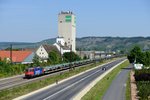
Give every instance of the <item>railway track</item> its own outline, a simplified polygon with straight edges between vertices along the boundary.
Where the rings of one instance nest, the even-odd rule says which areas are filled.
[[[69,71],[69,68],[65,69],[61,70],[63,69],[61,69],[53,72],[49,74],[44,75],[39,77],[31,78],[33,79],[28,79],[24,78],[24,75],[20,75],[16,77],[9,78],[3,79],[0,80],[0,91],[4,90],[5,89],[9,89],[19,86],[27,84],[33,82],[45,79],[51,76],[62,73],[63,72]],[[91,65],[93,63],[89,63],[91,64],[88,64],[76,67],[76,68],[81,67],[83,67],[87,65]]]

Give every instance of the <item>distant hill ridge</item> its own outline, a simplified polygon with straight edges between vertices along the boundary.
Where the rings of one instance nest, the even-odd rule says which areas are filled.
[[[109,50],[115,51],[118,50],[128,50],[135,45],[139,45],[142,49],[143,48],[146,46],[148,48],[150,48],[150,37],[104,37],[88,36],[90,37],[86,37],[78,38],[76,39],[77,43],[76,42],[77,48],[77,50],[104,50],[102,51]],[[12,42],[0,42],[0,49],[4,49],[9,47],[10,44],[13,44],[13,47],[16,48],[35,48],[42,44],[51,44],[55,43],[55,38],[51,38],[53,39],[47,39],[39,42],[33,43],[16,42],[10,43]]]

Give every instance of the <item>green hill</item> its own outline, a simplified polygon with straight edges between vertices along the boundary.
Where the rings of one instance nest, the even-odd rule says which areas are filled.
[[[128,50],[134,46],[134,45],[138,45],[142,48],[144,48],[146,45],[149,49],[150,47],[150,37],[133,37],[129,38],[125,37],[84,37],[82,38],[78,38],[77,41],[77,46],[78,50],[80,48],[84,50],[94,50],[92,49],[99,50],[110,50],[114,51],[119,50]]]
[[[81,38],[77,38],[76,40],[77,42],[76,46],[77,44],[77,50],[104,50],[102,51],[109,50],[113,51],[120,50],[128,50],[134,46],[135,45],[139,45],[142,49],[146,47],[148,50],[150,47],[150,37],[129,37],[131,38],[127,37],[85,37]],[[13,44],[13,47],[16,48],[35,48],[42,44],[51,44],[55,43],[55,38],[51,38],[53,39],[48,39],[35,43],[29,43],[13,42],[14,43],[8,42],[0,42],[0,49],[4,49],[9,47],[10,44]]]

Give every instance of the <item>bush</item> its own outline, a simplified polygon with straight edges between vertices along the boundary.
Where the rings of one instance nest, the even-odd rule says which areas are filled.
[[[82,59],[78,56],[78,55],[73,52],[67,52],[63,54],[63,58],[65,62],[69,62],[78,61]]]
[[[59,64],[61,61],[60,53],[59,55],[58,52],[54,50],[50,52],[49,53],[49,57],[48,61],[52,64]]]
[[[138,91],[138,96],[140,96],[140,99],[138,100],[149,100],[148,97],[149,95],[150,97],[150,81],[138,81],[137,84],[137,88],[139,92]]]
[[[138,100],[149,100],[148,97],[149,95],[150,97],[150,69],[144,69],[140,70],[135,70],[135,76],[134,74],[137,86],[137,90],[140,92],[138,92],[138,96],[140,96],[140,99]]]
[[[16,64],[12,64],[8,63],[4,60],[5,61],[0,61],[0,77],[5,77],[14,75],[21,74],[24,72],[25,68],[27,68],[27,66],[26,65]]]
[[[135,75],[135,80],[138,81],[150,81],[150,69],[143,69],[141,70],[135,70],[135,74],[134,77]]]

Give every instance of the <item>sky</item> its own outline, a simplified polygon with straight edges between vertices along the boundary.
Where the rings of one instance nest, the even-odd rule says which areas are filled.
[[[77,37],[96,36],[102,37],[102,36],[125,37],[134,37],[141,36],[145,37],[150,36],[150,0],[0,0],[0,42],[38,42],[45,39],[53,38],[57,37],[58,33],[58,27],[57,23],[58,17],[58,13],[62,11],[72,11],[76,15],[77,33]]]

